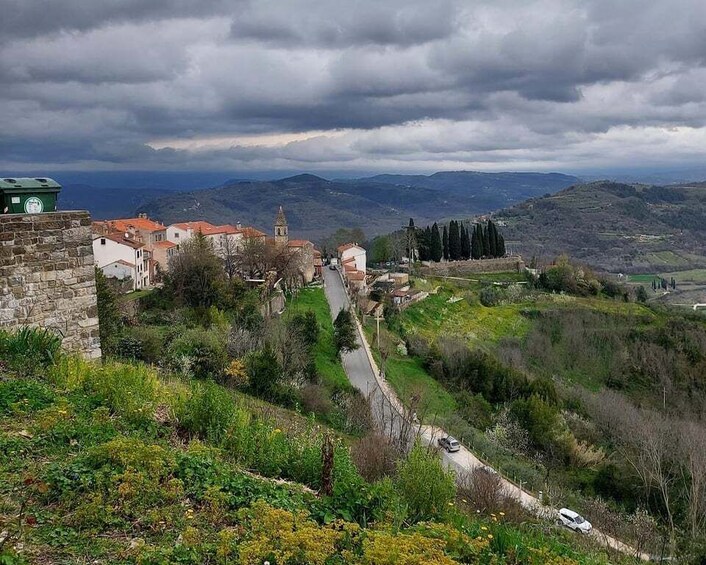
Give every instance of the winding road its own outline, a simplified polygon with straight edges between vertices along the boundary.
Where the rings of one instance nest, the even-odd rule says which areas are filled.
[[[371,400],[373,415],[378,426],[385,431],[414,430],[428,445],[435,445],[438,438],[447,435],[441,428],[424,425],[412,427],[404,416],[404,410],[395,393],[381,375],[360,325],[356,320],[358,330],[357,337],[359,348],[342,356],[343,365],[348,378],[352,385]],[[339,271],[324,267],[323,274],[325,295],[329,303],[332,317],[334,320],[342,308],[349,308],[350,302]],[[557,515],[557,510],[543,505],[535,496],[521,488],[500,474],[505,495],[516,499],[525,508],[540,517],[551,519]],[[440,449],[441,457],[445,465],[456,473],[459,478],[479,467],[485,468],[495,473],[496,471],[484,463],[463,445],[460,451],[452,454]],[[628,555],[636,556],[643,560],[650,560],[650,555],[643,553],[637,554],[635,549],[610,536],[594,529],[591,534],[599,543]]]

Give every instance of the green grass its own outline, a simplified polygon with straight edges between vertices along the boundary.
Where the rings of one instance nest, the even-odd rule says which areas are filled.
[[[188,382],[134,363],[93,363],[76,358],[62,358],[57,367],[43,368],[40,375],[24,377],[0,367],[0,516],[10,541],[0,549],[0,563],[23,565],[30,563],[263,563],[273,550],[287,547],[306,562],[332,562],[394,562],[394,550],[413,534],[438,538],[428,525],[413,526],[397,517],[404,505],[391,483],[376,485],[365,482],[355,472],[347,447],[334,437],[334,475],[337,487],[332,497],[315,495],[320,481],[322,429],[309,425],[281,430],[270,405],[256,401],[244,404],[241,396],[214,383]],[[460,503],[439,514],[441,538],[457,540],[441,549],[459,562],[496,563],[510,562],[539,563],[533,556],[565,565],[618,563],[596,547],[563,530],[524,522],[515,524],[466,513]],[[458,556],[459,531],[482,542],[467,560]],[[376,558],[362,542],[383,535]],[[342,543],[329,547],[323,534],[335,528]],[[409,544],[410,560],[422,557],[422,549]],[[353,547],[347,560],[340,549]],[[358,521],[354,527],[336,520]],[[390,547],[390,556],[378,552]],[[572,560],[552,560],[561,556]]]
[[[659,276],[655,274],[633,274],[628,277],[629,282],[636,283],[650,283]]]
[[[659,275],[669,281],[672,277],[676,280],[677,284],[683,283],[706,284],[706,269],[691,269],[691,270],[672,272]],[[650,278],[647,282],[651,282]]]
[[[425,419],[430,423],[437,416],[442,419],[450,416],[456,411],[456,403],[453,397],[442,385],[426,372],[420,359],[412,356],[405,356],[392,352],[388,357],[384,368],[387,380],[403,403],[409,405],[409,400],[412,395],[420,395]],[[381,325],[381,344],[387,351],[393,351],[399,340]],[[364,328],[368,342],[374,344],[375,324],[371,322]],[[379,352],[373,347],[373,356],[380,367],[381,360]]]
[[[296,296],[288,300],[286,307],[288,316],[299,312],[314,311],[320,326],[320,333],[315,352],[315,360],[317,371],[325,384],[335,389],[347,390],[351,387],[336,351],[333,339],[333,325],[329,306],[322,288],[305,288],[298,292]]]
[[[504,337],[523,337],[529,329],[529,323],[521,314],[523,304],[516,304],[487,308],[479,304],[471,304],[465,298],[452,304],[447,301],[454,296],[463,298],[464,294],[451,292],[446,287],[437,294],[407,308],[401,315],[402,324],[407,332],[419,334],[433,342],[440,335],[454,336],[484,348]]]

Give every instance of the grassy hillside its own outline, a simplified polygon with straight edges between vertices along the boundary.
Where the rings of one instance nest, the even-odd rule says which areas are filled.
[[[336,350],[333,339],[333,325],[329,307],[323,288],[303,288],[292,299],[287,301],[287,312],[286,316],[313,311],[320,326],[320,336],[315,348],[315,360],[317,372],[325,383],[333,389],[344,390],[352,388],[346,376]]]
[[[31,347],[20,350],[16,335],[0,334],[4,362],[0,369],[0,518],[4,529],[0,543],[0,563],[16,565],[28,563],[193,564],[275,564],[433,564],[514,562],[532,564],[605,564],[618,561],[591,547],[589,541],[546,524],[513,524],[501,515],[468,514],[465,499],[431,498],[431,505],[421,506],[420,493],[433,492],[443,475],[436,458],[416,449],[391,477],[369,484],[355,470],[345,438],[334,438],[333,490],[330,496],[316,493],[322,486],[321,445],[329,431],[309,425],[298,416],[271,409],[212,382],[177,379],[142,364],[108,362],[101,365],[45,353],[47,341],[29,339]]]
[[[498,174],[454,173],[441,173],[430,186],[400,183],[387,178],[332,181],[308,174],[272,181],[243,181],[212,189],[175,194],[155,199],[141,206],[139,210],[166,223],[198,219],[216,223],[237,223],[249,224],[270,233],[278,205],[284,205],[291,234],[316,240],[341,228],[362,228],[367,236],[396,230],[413,217],[421,224],[432,222],[447,215],[451,202],[459,215],[485,213],[522,200],[528,196],[556,191],[576,181],[573,177],[518,173],[519,179],[510,180]]]
[[[706,188],[700,185],[659,187],[635,186],[609,182],[598,182],[574,186],[555,194],[533,199],[503,211],[497,215],[508,247],[528,258],[534,256],[550,260],[562,253],[567,253],[573,258],[608,271],[630,273],[682,270],[706,266],[706,238],[703,231],[706,227]]]
[[[683,525],[674,527],[682,553],[699,552],[698,526],[688,525],[681,501],[687,500],[691,482],[682,477],[699,475],[685,470],[692,458],[703,452],[704,428],[698,422],[706,395],[706,317],[633,302],[629,291],[612,283],[582,295],[550,293],[538,285],[519,285],[513,276],[494,275],[494,281],[427,279],[418,283],[435,293],[399,313],[389,312],[380,337],[388,380],[404,403],[417,402],[419,413],[427,423],[439,423],[496,468],[536,493],[540,491],[555,505],[579,509],[598,527],[634,544],[650,539],[651,551],[659,549],[658,521],[666,530],[669,522],[664,503]],[[668,474],[663,500],[656,490],[656,473],[646,484],[638,473],[644,470],[638,462],[659,432],[663,449],[654,459]],[[654,517],[636,530],[626,526],[643,520],[634,513],[647,506]],[[696,504],[691,515],[703,518],[706,507]],[[375,326],[371,322],[366,329],[371,343],[375,343]],[[574,276],[583,277],[586,269],[571,267]],[[702,273],[693,270],[687,277],[698,281]],[[633,284],[646,282],[640,276]]]

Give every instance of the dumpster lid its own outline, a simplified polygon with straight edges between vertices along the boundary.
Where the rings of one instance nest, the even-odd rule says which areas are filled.
[[[52,179],[47,177],[27,178],[4,178],[0,177],[0,190],[24,189],[51,188],[61,189],[61,185]]]

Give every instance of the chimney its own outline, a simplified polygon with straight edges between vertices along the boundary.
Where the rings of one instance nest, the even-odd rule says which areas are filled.
[[[143,219],[147,219],[147,213],[139,213],[138,216],[138,218]]]

